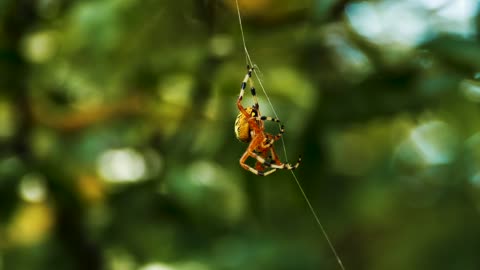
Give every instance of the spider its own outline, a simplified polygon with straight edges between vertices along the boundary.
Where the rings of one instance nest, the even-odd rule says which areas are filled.
[[[279,140],[284,132],[284,127],[280,120],[275,118],[261,115],[255,89],[251,78],[253,69],[249,66],[246,67],[248,71],[241,85],[240,94],[237,101],[237,106],[240,111],[236,119],[234,128],[237,139],[250,145],[240,159],[240,165],[246,170],[260,176],[266,176],[274,172],[278,169],[284,169],[293,170],[297,168],[302,160],[300,156],[296,164],[292,165],[288,163],[282,163],[279,159],[273,145],[275,141]],[[254,106],[244,108],[241,103],[248,81],[254,101]],[[280,127],[279,133],[275,135],[265,132],[264,125],[264,121],[270,121],[278,123]],[[256,159],[256,164],[254,168],[245,163],[249,157]]]

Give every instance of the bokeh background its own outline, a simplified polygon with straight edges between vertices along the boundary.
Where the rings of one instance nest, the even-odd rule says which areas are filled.
[[[233,125],[237,112],[235,103],[246,67],[234,0],[135,1],[131,0],[0,0],[0,270],[83,269],[139,270],[282,269],[340,269],[289,172],[283,170],[262,179],[242,169],[237,162],[247,147],[235,139]],[[347,269],[389,270],[422,269],[480,269],[480,80],[479,3],[474,0],[388,0],[366,1],[330,0],[239,0],[248,47],[277,113],[286,125],[285,143],[290,161],[302,154],[304,161],[296,173]],[[258,91],[263,114],[273,115],[263,92]],[[280,143],[276,148],[285,161]],[[248,92],[245,101],[251,103]]]

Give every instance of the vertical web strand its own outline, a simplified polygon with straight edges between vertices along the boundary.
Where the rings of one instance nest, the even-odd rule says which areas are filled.
[[[314,218],[318,226],[326,240],[339,265],[342,270],[345,270],[343,263],[338,254],[320,220],[318,216],[306,194],[296,175],[292,169],[291,173],[304,199],[308,206],[310,211]],[[242,40],[244,51],[246,56],[247,64],[253,67],[255,66],[252,61],[251,57],[247,48],[246,43],[243,27],[241,14],[239,5],[238,0],[235,0],[239,24]],[[263,92],[276,118],[279,119],[279,118],[261,80],[257,73],[257,69],[253,69],[254,73]],[[281,138],[283,150],[285,157],[286,162],[288,162],[288,157],[285,142],[283,136]]]

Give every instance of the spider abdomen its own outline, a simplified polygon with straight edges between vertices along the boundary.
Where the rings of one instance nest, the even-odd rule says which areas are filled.
[[[251,141],[251,136],[250,129],[248,121],[244,115],[240,112],[237,117],[235,123],[234,131],[237,138],[239,140],[243,142],[247,143]]]
[[[247,143],[251,141],[252,137],[251,132],[251,128],[247,118],[241,111],[237,116],[235,123],[234,129],[237,139],[243,142]],[[244,109],[246,109],[247,113],[253,116],[256,116],[256,112],[250,107],[248,107]]]

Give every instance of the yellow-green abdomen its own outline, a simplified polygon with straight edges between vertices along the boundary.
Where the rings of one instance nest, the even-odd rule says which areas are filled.
[[[237,116],[235,123],[234,129],[237,139],[243,142],[247,143],[251,141],[251,137],[250,128],[247,118],[240,112]],[[247,112],[251,113],[252,109],[250,108],[246,108]]]

